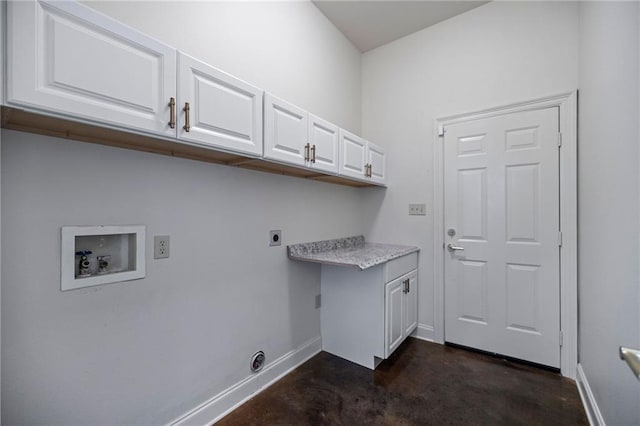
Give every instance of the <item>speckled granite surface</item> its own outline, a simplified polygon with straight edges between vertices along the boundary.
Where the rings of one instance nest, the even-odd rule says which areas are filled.
[[[344,238],[291,245],[287,246],[288,258],[296,260],[335,265],[354,266],[362,270],[384,263],[388,261],[421,250],[415,246],[408,246],[365,242],[363,235]]]

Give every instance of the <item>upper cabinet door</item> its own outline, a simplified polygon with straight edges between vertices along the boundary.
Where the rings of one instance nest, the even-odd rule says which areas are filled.
[[[338,163],[339,153],[339,129],[338,127],[309,113],[309,132],[310,154],[309,167],[329,173],[338,173],[339,161]]]
[[[264,127],[264,157],[295,165],[305,166],[307,157],[306,146],[308,142],[308,130],[307,126],[308,120],[308,115],[306,111],[275,97],[269,93],[265,93],[264,98],[264,114],[265,118]]]
[[[384,150],[380,147],[369,142],[368,143],[368,157],[367,162],[370,168],[369,177],[373,182],[381,184],[386,184],[386,154]]]
[[[339,156],[340,164],[339,174],[361,179],[366,179],[366,161],[367,141],[353,134],[342,129],[340,129],[340,152]]]
[[[175,137],[176,131],[170,125],[170,98],[176,97],[176,50],[140,33],[80,3],[36,0],[38,1],[8,1],[7,66],[7,103],[49,111],[121,127],[134,128],[142,131]]]
[[[258,155],[262,155],[262,91],[255,87],[189,56],[179,52],[178,57],[179,68],[178,73],[179,100],[178,105],[178,139],[200,143],[237,152]],[[189,105],[188,116],[185,106]],[[187,116],[190,121],[187,126]]]

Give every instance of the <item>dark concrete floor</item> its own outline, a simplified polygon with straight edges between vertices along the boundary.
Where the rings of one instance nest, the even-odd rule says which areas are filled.
[[[575,382],[552,372],[461,349],[426,342],[410,338],[373,372],[323,351],[221,420],[220,425],[535,425],[588,425]]]

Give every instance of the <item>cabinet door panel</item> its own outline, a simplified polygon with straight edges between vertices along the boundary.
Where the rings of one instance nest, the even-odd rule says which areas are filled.
[[[405,278],[409,280],[408,291],[404,296],[404,333],[405,337],[410,335],[417,326],[418,316],[418,282],[417,271],[414,271]]]
[[[176,53],[174,49],[144,35],[83,5],[72,2],[39,1],[8,2],[8,84],[7,103],[51,111],[83,119],[175,137],[176,133],[169,125],[169,99],[176,96]]]
[[[393,351],[401,344],[405,336],[404,332],[403,323],[404,315],[403,310],[404,306],[403,282],[401,277],[387,284],[385,294],[385,341],[386,357],[390,356]]]
[[[276,160],[295,165],[305,166],[305,146],[308,140],[308,130],[307,126],[308,120],[308,114],[304,110],[266,93],[264,97],[265,119],[264,127],[265,131],[264,138],[264,157],[270,159]]]
[[[342,129],[340,131],[340,167],[339,174],[360,179],[365,179],[366,152],[367,148],[367,141]]]
[[[315,154],[309,164],[312,168],[326,172],[333,173],[337,173],[339,164],[338,162],[339,144],[339,128],[336,126],[309,113],[309,143],[315,147]]]
[[[178,78],[179,89],[178,112],[179,110],[178,131],[179,139],[195,142],[238,152],[258,155],[262,155],[262,91],[255,87],[189,56],[179,52],[178,60],[179,64]],[[190,128],[188,132],[184,129],[185,119],[184,105],[187,101],[190,105]]]
[[[368,143],[368,153],[367,151],[368,158],[367,162],[371,165],[371,175],[370,179],[374,182],[381,184],[386,184],[386,154],[384,150],[380,147],[369,142]]]

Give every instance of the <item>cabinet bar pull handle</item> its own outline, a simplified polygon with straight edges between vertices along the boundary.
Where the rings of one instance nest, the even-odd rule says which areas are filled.
[[[310,143],[307,143],[305,146],[305,155],[304,159],[306,163],[307,162],[310,160]]]
[[[190,130],[190,104],[187,102],[185,102],[185,106],[184,106],[183,110],[185,113],[185,124],[183,127],[183,129],[187,132],[191,131]]]
[[[314,144],[311,148],[311,163],[315,163],[316,161],[316,145]]]
[[[171,129],[175,128],[176,120],[176,112],[175,108],[176,104],[175,99],[174,97],[171,97],[168,105],[170,108],[170,120],[168,124]]]
[[[410,291],[410,279],[407,279],[407,293],[411,292]]]

